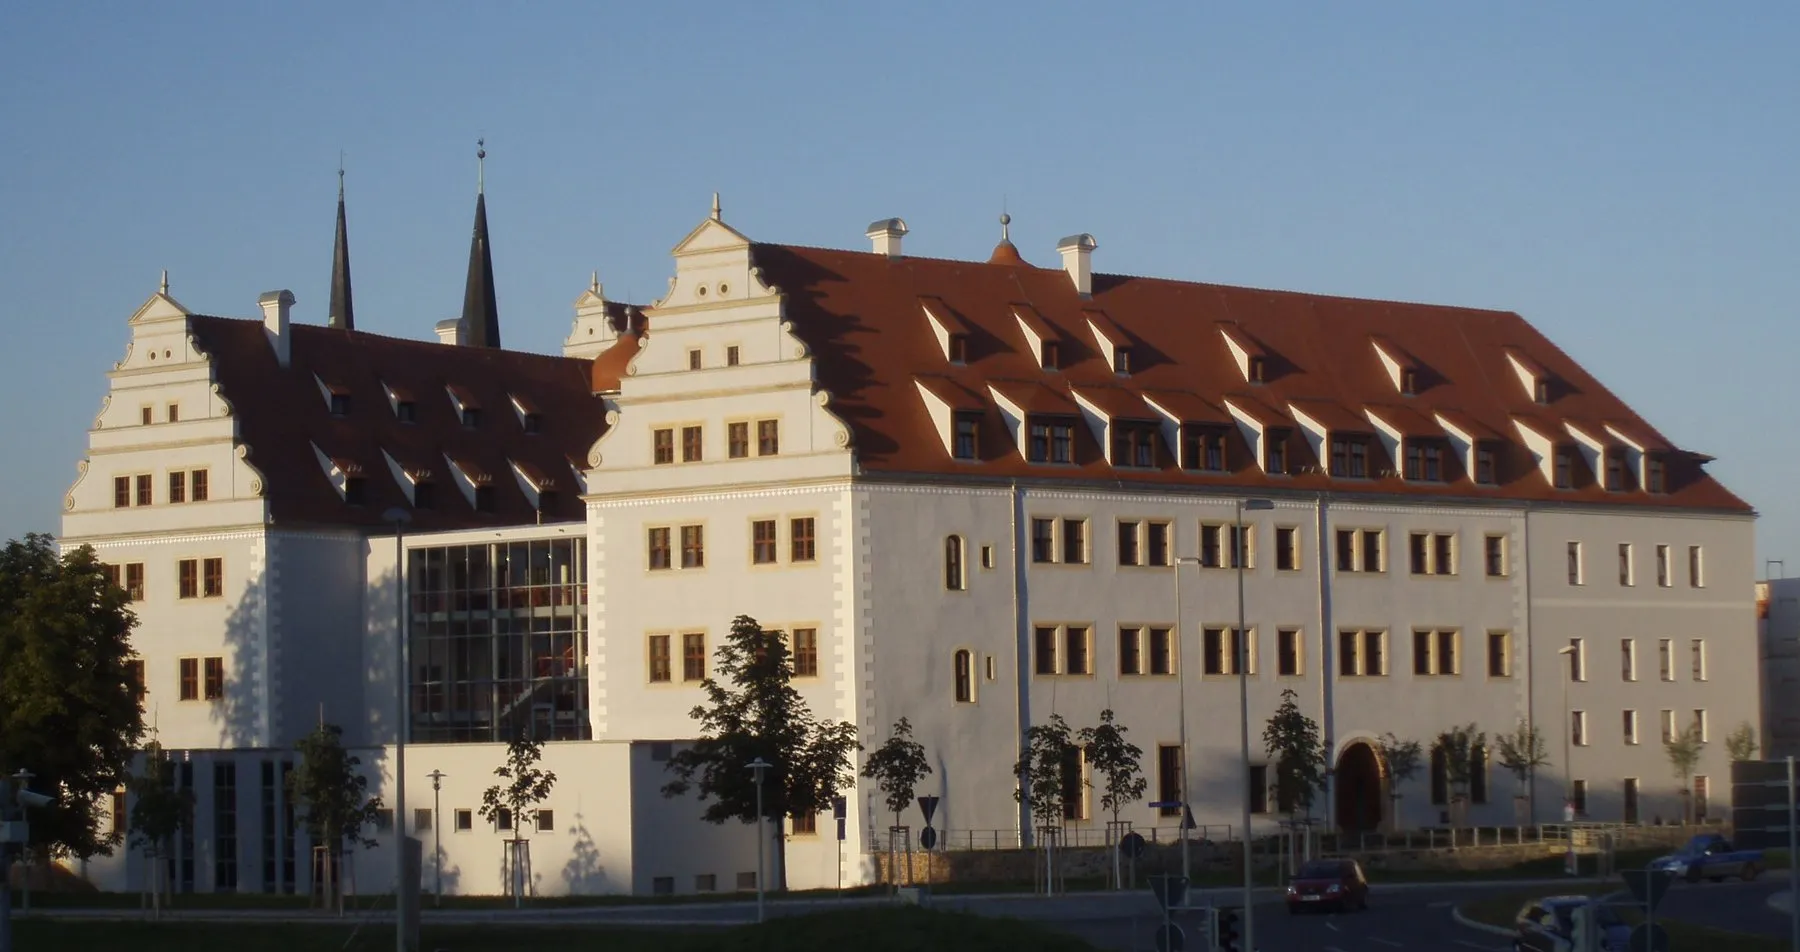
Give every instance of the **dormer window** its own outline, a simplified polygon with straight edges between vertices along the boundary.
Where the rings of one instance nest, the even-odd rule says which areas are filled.
[[[333,417],[346,417],[350,408],[350,399],[348,394],[334,392],[329,395],[329,411]]]
[[[1575,457],[1576,453],[1573,447],[1565,446],[1557,446],[1554,452],[1554,486],[1558,489],[1573,489],[1575,482]]]
[[[1113,351],[1114,373],[1122,375],[1128,375],[1132,372],[1131,355],[1130,348],[1125,346],[1116,346]]]
[[[395,414],[398,421],[404,423],[416,423],[416,408],[414,403],[408,399],[395,402]]]
[[[973,460],[978,459],[980,418],[979,414],[962,412],[954,416],[953,457],[960,460]]]
[[[528,434],[536,434],[541,433],[542,418],[541,414],[533,412],[522,414],[521,421],[524,432]]]
[[[1369,474],[1369,444],[1367,438],[1358,436],[1335,436],[1330,440],[1331,452],[1330,475],[1334,477],[1347,478],[1367,478]]]
[[[1266,358],[1261,356],[1252,356],[1248,358],[1247,371],[1247,379],[1249,383],[1260,384],[1266,382]]]
[[[966,364],[968,360],[968,335],[960,333],[949,334],[948,341],[948,358],[951,363],[958,364]]]
[[[1040,345],[1041,367],[1046,370],[1059,370],[1061,365],[1060,354],[1060,342],[1055,340],[1043,340]]]
[[[1051,418],[1038,418],[1032,420],[1029,425],[1028,460],[1035,463],[1073,463],[1074,423],[1065,419]]]
[[[476,510],[482,512],[492,512],[494,508],[494,490],[492,486],[483,485],[475,487],[474,494],[474,505]]]
[[[1149,468],[1156,466],[1156,448],[1157,428],[1155,424],[1142,422],[1121,422],[1113,425],[1112,465],[1120,467]]]
[[[1545,379],[1539,378],[1533,381],[1533,396],[1534,402],[1540,405],[1548,405],[1550,402],[1550,389],[1549,382]]]
[[[366,479],[353,476],[345,479],[344,498],[346,504],[360,506],[365,504],[366,490]]]
[[[479,426],[481,417],[481,408],[466,406],[461,409],[460,416],[461,422],[464,427],[472,429]]]
[[[1633,476],[1623,450],[1618,448],[1610,448],[1605,451],[1605,483],[1607,491],[1616,492],[1626,492],[1635,488]]]
[[[1440,442],[1427,439],[1407,439],[1405,445],[1405,459],[1404,478],[1409,481],[1444,482],[1446,471],[1446,449]]]
[[[1666,461],[1661,454],[1650,454],[1647,460],[1647,471],[1646,490],[1651,493],[1660,494],[1668,492],[1667,467]]]
[[[435,483],[428,481],[421,481],[413,484],[413,506],[417,509],[429,510],[435,508]]]
[[[1182,465],[1184,469],[1206,472],[1223,472],[1227,470],[1228,458],[1226,444],[1227,433],[1223,428],[1185,424],[1181,427],[1182,439]]]
[[[1407,396],[1415,396],[1418,392],[1418,375],[1416,370],[1408,368],[1401,371],[1401,392]]]
[[[1264,434],[1264,466],[1267,473],[1273,475],[1284,475],[1289,472],[1288,453],[1288,431],[1284,429],[1269,429]]]
[[[1490,486],[1498,484],[1498,468],[1497,451],[1491,443],[1480,443],[1475,450],[1475,475],[1474,480],[1477,484]]]
[[[545,489],[538,492],[538,510],[539,514],[558,508],[559,498],[556,490]]]

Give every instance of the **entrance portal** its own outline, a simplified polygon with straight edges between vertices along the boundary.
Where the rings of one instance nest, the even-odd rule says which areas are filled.
[[[1340,830],[1347,833],[1357,833],[1373,831],[1379,828],[1383,812],[1380,763],[1373,749],[1367,743],[1357,742],[1346,748],[1340,757],[1335,771],[1336,809]]]

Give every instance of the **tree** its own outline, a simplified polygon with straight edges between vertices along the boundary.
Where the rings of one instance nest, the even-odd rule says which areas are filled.
[[[1734,762],[1749,761],[1755,759],[1759,749],[1754,728],[1748,722],[1744,722],[1727,737],[1725,744],[1730,760]]]
[[[1439,735],[1433,745],[1433,754],[1442,758],[1446,783],[1449,788],[1452,810],[1455,815],[1455,826],[1465,823],[1471,781],[1474,771],[1479,768],[1477,761],[1486,745],[1486,735],[1478,730],[1475,723],[1461,726],[1455,726]]]
[[[178,834],[192,825],[194,800],[191,790],[175,788],[175,766],[158,741],[152,741],[143,752],[142,772],[128,780],[127,788],[133,802],[129,812],[130,845],[139,848],[149,863],[153,913],[160,914],[163,893],[168,890],[163,878],[167,859],[174,855],[174,844]]]
[[[485,790],[479,813],[482,818],[498,825],[503,814],[509,821],[511,835],[506,842],[507,856],[509,863],[508,888],[517,902],[521,902],[527,886],[523,879],[528,857],[527,835],[540,813],[539,805],[548,797],[557,779],[554,773],[539,768],[543,744],[522,734],[507,744],[506,763],[494,769],[494,774],[508,783],[492,785]]]
[[[1021,777],[1023,788],[1014,788],[1013,795],[1015,802],[1023,802],[1028,795],[1030,810],[1040,829],[1060,826],[1065,818],[1066,790],[1066,765],[1070,757],[1079,751],[1070,728],[1060,714],[1051,714],[1048,723],[1030,727],[1026,734],[1026,743],[1020,759],[1014,766],[1014,775]]]
[[[735,618],[726,642],[716,651],[716,669],[721,678],[708,677],[701,683],[708,702],[692,709],[691,716],[701,724],[702,738],[672,756],[665,766],[676,777],[663,787],[665,797],[681,796],[693,789],[707,806],[701,818],[718,825],[734,819],[747,824],[757,822],[758,785],[749,764],[759,759],[771,766],[764,773],[761,819],[772,820],[775,888],[785,889],[785,839],[782,820],[787,816],[815,814],[828,808],[841,790],[855,783],[853,755],[862,749],[853,723],[816,720],[791,683],[793,672],[789,650],[780,632],[764,632],[754,618],[742,615]]]
[[[1126,740],[1127,728],[1115,723],[1114,711],[1109,708],[1101,712],[1099,726],[1084,728],[1079,732],[1079,741],[1091,769],[1101,777],[1101,806],[1112,814],[1113,825],[1118,826],[1120,812],[1125,806],[1142,798],[1149,784],[1141,769],[1142,749]]]
[[[1263,737],[1267,754],[1275,760],[1276,782],[1279,804],[1290,816],[1303,812],[1309,813],[1316,795],[1324,789],[1327,758],[1318,724],[1300,711],[1295,690],[1287,689],[1282,692],[1282,702],[1268,722]]]
[[[341,908],[342,896],[340,877],[341,857],[347,847],[374,848],[375,840],[362,837],[362,829],[375,826],[382,804],[380,797],[367,797],[367,779],[357,769],[361,759],[349,754],[342,745],[342,728],[334,724],[322,724],[295,745],[301,759],[288,777],[289,792],[300,812],[299,818],[313,844],[328,847],[331,897]]]
[[[1515,777],[1520,796],[1527,800],[1527,814],[1535,814],[1534,792],[1530,782],[1537,768],[1548,766],[1550,762],[1546,744],[1541,732],[1534,726],[1521,717],[1512,732],[1497,736],[1500,764]]]
[[[901,815],[914,801],[917,784],[932,771],[923,745],[914,740],[908,718],[902,717],[893,726],[888,740],[867,758],[861,773],[865,777],[874,779],[885,796],[885,805],[894,815],[894,829],[900,826]]]
[[[58,557],[52,536],[31,534],[0,549],[0,775],[29,770],[31,790],[56,797],[54,804],[30,811],[30,849],[39,856],[69,854],[81,858],[110,853],[121,837],[104,831],[102,805],[129,775],[132,759],[145,731],[138,687],[130,662],[135,659],[129,636],[136,622],[123,591],[113,584],[90,547],[83,546]]]
[[[1683,802],[1683,824],[1694,821],[1691,812],[1691,778],[1696,770],[1703,751],[1704,742],[1701,738],[1699,723],[1695,723],[1663,743],[1665,752],[1680,785],[1679,789]]]
[[[1389,778],[1390,798],[1395,801],[1393,816],[1397,826],[1399,821],[1398,801],[1402,798],[1401,785],[1413,779],[1421,767],[1422,745],[1417,741],[1409,740],[1403,741],[1391,732],[1381,735],[1376,744],[1378,752],[1386,766]]]

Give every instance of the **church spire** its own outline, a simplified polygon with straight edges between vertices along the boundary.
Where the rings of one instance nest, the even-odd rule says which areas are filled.
[[[344,170],[340,159],[336,228],[328,313],[330,327],[354,330],[354,320],[347,232],[344,184]]]
[[[462,315],[465,339],[469,345],[499,349],[501,344],[485,203],[484,161],[486,153],[484,140],[478,140],[478,193]]]

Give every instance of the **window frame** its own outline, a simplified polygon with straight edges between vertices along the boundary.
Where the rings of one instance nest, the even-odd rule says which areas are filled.
[[[1504,533],[1485,533],[1483,545],[1483,560],[1485,577],[1491,579],[1506,579],[1510,577],[1510,536]]]
[[[943,552],[944,566],[943,579],[945,591],[964,592],[968,590],[967,577],[966,543],[961,535],[953,533],[945,537]]]
[[[1385,574],[1389,568],[1386,540],[1387,528],[1340,526],[1334,528],[1334,551],[1333,564],[1337,573],[1344,574],[1374,575]],[[1376,541],[1376,547],[1373,556],[1374,567],[1370,569],[1371,557],[1369,544],[1371,537]],[[1350,567],[1345,567],[1347,555]],[[1344,546],[1348,537],[1349,547]]]
[[[674,569],[674,537],[671,525],[646,526],[646,571],[664,571]]]
[[[1487,676],[1491,679],[1512,678],[1513,660],[1512,632],[1508,630],[1492,629],[1487,632],[1486,656]],[[1495,651],[1497,644],[1500,648],[1497,656]],[[1499,661],[1497,672],[1495,660]]]
[[[685,424],[680,427],[680,460],[683,464],[704,462],[704,424]]]
[[[676,461],[675,427],[665,427],[651,428],[652,442],[652,452],[651,457],[652,465],[673,465]]]
[[[727,421],[727,458],[733,460],[750,458],[750,440],[749,421],[741,420]]]
[[[1277,626],[1277,677],[1304,678],[1306,674],[1304,629],[1300,627],[1283,627]],[[1291,655],[1292,665],[1288,664]]]
[[[758,516],[750,519],[750,563],[754,566],[767,566],[779,564],[780,535],[778,518]]]
[[[683,652],[682,660],[683,670],[682,683],[687,684],[700,683],[708,677],[706,647],[706,631],[687,631],[680,633]],[[698,652],[693,650],[697,644]]]
[[[1338,632],[1338,678],[1375,678],[1388,676],[1390,669],[1388,643],[1388,630],[1384,628],[1350,627],[1339,627]],[[1376,655],[1377,664],[1370,665],[1371,655]]]
[[[705,568],[705,523],[684,524],[679,527],[680,567],[684,570],[696,570]],[[690,546],[690,531],[693,540]]]
[[[663,631],[647,633],[645,637],[646,681],[650,684],[673,684],[672,633]]]
[[[1299,526],[1275,526],[1276,572],[1302,572],[1302,558]]]
[[[780,418],[757,419],[757,457],[776,456],[780,454]]]
[[[811,515],[789,516],[789,537],[790,563],[808,564],[817,562],[817,517]]]

